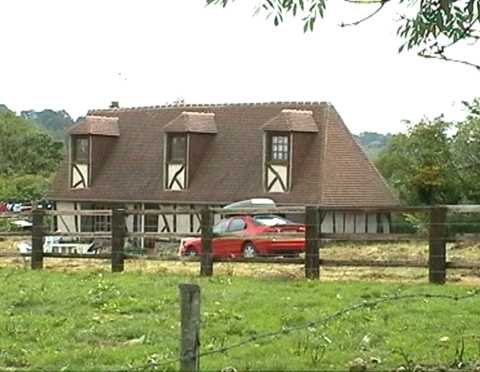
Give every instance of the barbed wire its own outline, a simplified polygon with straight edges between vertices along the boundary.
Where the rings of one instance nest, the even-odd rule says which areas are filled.
[[[313,320],[303,322],[293,326],[283,327],[277,330],[253,335],[237,342],[211,350],[201,352],[196,356],[199,358],[209,356],[216,354],[224,354],[231,350],[245,346],[252,343],[256,343],[261,340],[274,338],[310,328],[320,326],[340,318],[345,315],[352,312],[367,308],[375,308],[379,305],[392,302],[405,300],[420,299],[448,300],[458,302],[480,296],[480,288],[469,291],[464,295],[454,295],[430,293],[418,293],[401,295],[397,293],[372,300],[365,300],[359,303],[346,307],[326,316]],[[156,367],[162,367],[185,360],[185,358],[177,357],[162,362],[154,365]]]

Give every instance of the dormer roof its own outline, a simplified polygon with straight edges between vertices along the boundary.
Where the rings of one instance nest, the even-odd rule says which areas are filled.
[[[262,127],[263,130],[268,131],[302,132],[308,132],[312,133],[319,132],[319,129],[313,117],[312,111],[306,110],[282,109],[280,113],[270,120],[265,123]]]
[[[217,134],[217,127],[215,121],[215,113],[194,112],[190,112],[184,111],[174,119],[167,124],[164,128],[164,132],[191,133],[196,133]]]
[[[81,120],[78,124],[74,125],[69,131],[68,129],[68,134],[73,135],[89,135],[110,136],[117,137],[120,135],[117,117],[93,116],[86,116],[85,119]]]

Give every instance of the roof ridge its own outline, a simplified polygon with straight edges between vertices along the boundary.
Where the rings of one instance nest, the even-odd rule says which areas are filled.
[[[309,106],[316,105],[320,106],[324,105],[328,105],[328,101],[271,101],[273,102],[268,102],[224,103],[220,103],[204,104],[200,103],[192,104],[185,103],[173,104],[169,104],[150,106],[123,107],[117,108],[95,109],[89,110],[87,114],[103,112],[113,113],[118,112],[137,111],[145,111],[162,109],[195,108],[208,108],[231,107],[260,106],[287,105]]]
[[[314,113],[310,110],[306,110],[292,109],[282,109],[282,113],[292,113],[307,114],[311,115]]]
[[[107,116],[97,115],[89,115],[87,114],[85,118],[79,121],[84,121],[87,119],[94,120],[103,119],[101,120],[114,121],[118,121],[118,118],[116,117]]]
[[[196,112],[188,111],[184,111],[180,114],[183,115],[196,115],[213,116],[211,115],[215,116],[215,113],[211,112]]]

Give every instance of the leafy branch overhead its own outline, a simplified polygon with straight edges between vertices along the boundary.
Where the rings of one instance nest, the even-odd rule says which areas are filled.
[[[343,2],[362,10],[366,7],[371,8],[371,12],[349,23],[341,23],[342,27],[358,25],[369,20],[378,15],[387,7],[394,7],[399,16],[397,34],[401,41],[399,52],[407,50],[415,50],[419,56],[460,63],[473,67],[480,71],[480,64],[469,61],[454,58],[447,56],[447,50],[460,43],[466,44],[472,48],[476,47],[475,43],[480,39],[480,0],[343,0]],[[277,27],[289,16],[300,18],[303,23],[304,32],[313,31],[317,20],[324,17],[326,13],[328,0],[259,0],[256,13],[264,11]],[[216,4],[224,7],[235,0],[206,0],[208,4]],[[331,4],[339,0],[330,0]]]

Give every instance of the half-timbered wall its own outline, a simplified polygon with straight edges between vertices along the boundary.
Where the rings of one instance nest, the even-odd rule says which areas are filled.
[[[205,205],[165,204],[126,204],[127,209],[165,209],[169,210],[178,207],[184,208],[188,207],[197,212],[194,214],[180,214],[176,215],[168,214],[151,215],[147,216],[141,215],[129,215],[127,218],[127,229],[131,232],[167,232],[196,233],[200,232],[200,226],[201,210]],[[321,231],[325,233],[390,233],[391,229],[390,223],[390,217],[388,213],[345,213],[336,211],[332,212],[330,211],[322,214]],[[81,219],[77,216],[60,216],[56,219],[59,232],[81,232]],[[66,202],[57,202],[55,207],[59,210],[73,210],[82,208],[80,203]],[[287,218],[300,223],[304,222],[304,215],[288,215]],[[218,223],[222,217],[220,214],[214,214],[214,223]]]

